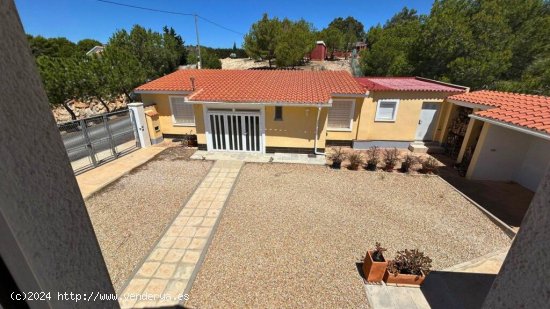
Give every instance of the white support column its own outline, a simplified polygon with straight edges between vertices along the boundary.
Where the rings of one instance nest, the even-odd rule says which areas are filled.
[[[147,129],[147,124],[143,107],[143,103],[139,102],[135,102],[127,104],[131,112],[130,115],[137,131],[137,135],[136,138],[139,139],[141,147],[144,148],[151,146],[151,143],[149,133]]]

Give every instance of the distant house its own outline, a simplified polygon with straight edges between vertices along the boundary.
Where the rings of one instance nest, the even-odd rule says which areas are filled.
[[[310,54],[310,60],[319,61],[324,61],[327,57],[327,49],[326,44],[322,41],[318,41],[317,40],[316,45]]]
[[[105,46],[94,46],[94,47],[87,52],[86,51],[86,56],[89,56],[94,54],[98,54],[104,51]]]

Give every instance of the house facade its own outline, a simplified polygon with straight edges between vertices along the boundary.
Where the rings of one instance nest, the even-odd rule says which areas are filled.
[[[467,88],[414,77],[404,78],[354,78],[347,72],[326,71],[198,70],[180,70],[134,89],[141,95],[143,103],[158,114],[158,130],[165,136],[196,135],[199,148],[211,151],[246,151],[266,153],[277,152],[312,153],[323,153],[326,146],[343,145],[363,149],[373,146],[407,148],[411,143],[427,141],[442,142],[450,105],[445,99],[451,95],[466,92]]]

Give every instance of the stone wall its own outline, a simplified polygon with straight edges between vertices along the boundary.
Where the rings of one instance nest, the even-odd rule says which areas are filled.
[[[90,117],[96,115],[102,114],[108,112],[104,105],[98,100],[90,100],[88,101],[73,101],[68,104],[71,109],[79,119]],[[72,119],[71,116],[67,110],[63,106],[59,106],[51,110],[57,123],[61,123],[73,120]],[[122,96],[118,98],[107,103],[110,112],[127,108],[127,100]]]

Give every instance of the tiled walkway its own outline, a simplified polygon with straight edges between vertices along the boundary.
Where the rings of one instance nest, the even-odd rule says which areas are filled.
[[[268,163],[266,162],[281,163],[308,164],[321,165],[326,165],[326,160],[324,155],[320,155],[310,156],[306,154],[286,153],[273,153],[267,154],[248,152],[212,152],[200,150],[194,153],[191,159],[200,159],[213,160],[235,160],[247,162]]]
[[[223,208],[243,163],[239,161],[225,161],[221,160],[216,162],[210,171],[179,214],[126,287],[119,299],[122,308],[158,307],[175,305],[183,303],[183,299],[176,299],[181,295],[188,293],[195,276],[199,269],[205,254],[206,250]],[[145,299],[137,300],[123,298],[131,294],[136,294]],[[162,299],[158,299],[162,295],[166,296]]]

